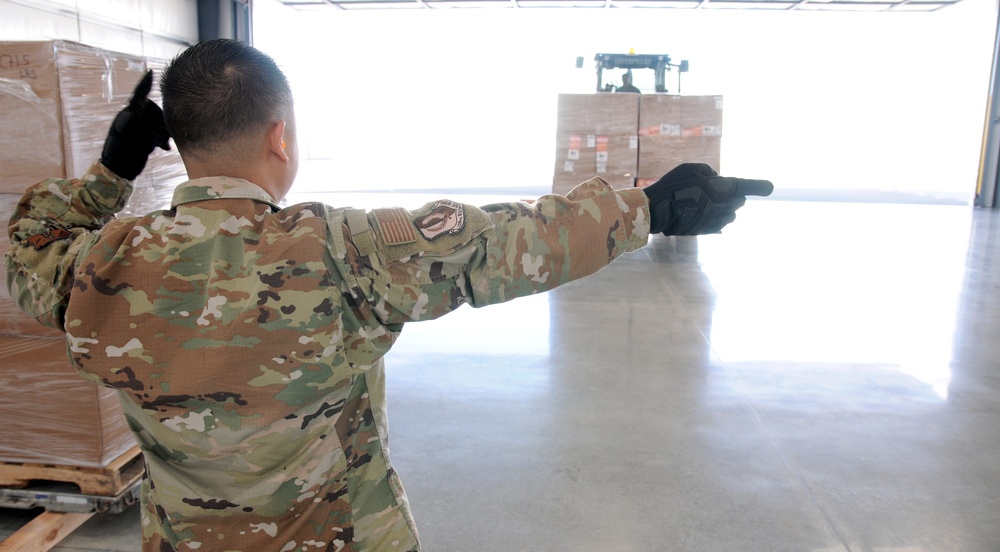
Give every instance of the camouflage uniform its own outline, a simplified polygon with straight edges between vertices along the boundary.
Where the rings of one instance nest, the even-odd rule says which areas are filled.
[[[70,359],[84,378],[118,390],[128,422],[144,453],[148,475],[142,486],[143,549],[215,551],[368,550],[418,550],[417,533],[403,489],[389,461],[383,360],[406,322],[436,318],[466,303],[478,307],[544,291],[598,270],[622,254],[646,245],[648,233],[648,201],[640,189],[614,191],[598,177],[581,185],[566,196],[543,196],[532,207],[519,202],[478,208],[442,200],[412,212],[403,209],[351,210],[310,202],[280,209],[265,191],[242,179],[217,177],[189,181],[176,188],[171,209],[135,218],[114,219],[131,194],[131,185],[96,163],[80,180],[48,179],[28,189],[10,222],[12,246],[5,263],[12,296],[26,313],[66,332]]]

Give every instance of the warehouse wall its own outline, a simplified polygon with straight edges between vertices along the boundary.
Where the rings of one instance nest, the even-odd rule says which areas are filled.
[[[169,59],[186,46],[198,41],[197,0],[0,0],[0,40],[34,40],[57,39],[70,40],[114,51],[154,58]]]

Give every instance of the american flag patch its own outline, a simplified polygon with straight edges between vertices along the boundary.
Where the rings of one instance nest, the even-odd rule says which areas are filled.
[[[408,211],[402,208],[391,208],[387,209],[377,209],[373,210],[379,231],[384,241],[387,245],[401,245],[417,241],[415,230],[409,219]]]

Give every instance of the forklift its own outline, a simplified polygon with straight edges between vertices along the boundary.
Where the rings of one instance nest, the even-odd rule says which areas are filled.
[[[655,93],[660,94],[668,93],[665,84],[665,73],[677,67],[678,75],[677,95],[681,93],[681,74],[689,71],[689,65],[688,60],[683,60],[676,64],[671,63],[671,56],[663,54],[635,54],[633,50],[629,54],[599,53],[595,55],[597,78],[596,92],[602,93],[617,91],[617,86],[610,83],[603,83],[603,70],[608,69],[624,69],[628,71],[635,69],[650,69],[654,71],[655,81]],[[576,61],[576,68],[583,68],[584,57],[578,57]]]

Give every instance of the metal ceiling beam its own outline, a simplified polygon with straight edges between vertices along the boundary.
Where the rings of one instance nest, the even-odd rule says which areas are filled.
[[[437,9],[462,8],[468,9],[553,7],[558,8],[619,8],[703,9],[762,10],[843,11],[896,11],[900,12],[935,11],[957,3],[962,0],[731,0],[278,0],[289,7],[312,10],[327,8],[343,10]]]

